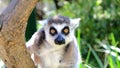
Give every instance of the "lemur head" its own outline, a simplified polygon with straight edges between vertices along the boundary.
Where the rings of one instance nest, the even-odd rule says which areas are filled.
[[[53,46],[62,45],[66,45],[72,41],[74,36],[74,32],[75,28],[79,25],[79,20],[81,19],[70,19],[66,17],[58,15],[59,16],[54,16],[54,17],[47,19],[49,20],[44,21],[44,26],[46,41],[48,42]]]

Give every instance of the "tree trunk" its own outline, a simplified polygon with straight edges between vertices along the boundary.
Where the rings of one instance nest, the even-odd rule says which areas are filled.
[[[12,0],[12,1],[8,6],[4,12],[0,15],[0,56],[4,62],[6,64],[7,68],[35,68],[34,64],[31,59],[29,54],[26,49],[25,44],[25,39],[24,37],[26,26],[27,21],[29,16],[37,1],[38,0]]]

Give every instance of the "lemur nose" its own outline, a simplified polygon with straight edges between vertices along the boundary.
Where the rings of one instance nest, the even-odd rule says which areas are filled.
[[[55,43],[61,45],[61,44],[65,44],[65,40],[61,35],[57,35],[59,36],[55,39]]]

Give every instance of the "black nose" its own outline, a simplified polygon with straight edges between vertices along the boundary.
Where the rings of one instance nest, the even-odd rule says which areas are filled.
[[[65,40],[61,35],[57,35],[59,36],[55,39],[55,43],[61,45],[61,44],[65,44]]]

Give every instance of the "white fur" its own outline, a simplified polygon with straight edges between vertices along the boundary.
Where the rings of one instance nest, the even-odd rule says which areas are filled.
[[[81,19],[80,18],[76,18],[74,19],[70,19],[70,21],[71,25],[70,25],[72,29],[74,29],[75,30],[79,25]]]
[[[40,65],[45,67],[42,68],[58,68],[60,64],[59,61],[61,59],[62,55],[64,52],[63,51],[64,49],[63,48],[64,46],[55,47],[51,47],[53,46],[48,43],[45,43],[48,41],[46,41],[42,44],[44,45],[39,51],[41,52],[36,54],[39,55],[41,58],[43,63],[46,63],[44,64],[42,64]],[[44,65],[48,65],[46,66]],[[44,62],[44,61],[45,61],[46,62]]]
[[[80,19],[70,19],[70,23],[72,24],[69,25],[65,23],[61,24],[57,24],[51,23],[53,24],[49,25],[46,23],[47,21],[48,20],[40,21],[45,23],[42,24],[45,32],[45,39],[41,45],[40,43],[40,49],[34,50],[36,49],[31,49],[34,47],[38,47],[34,45],[34,41],[35,35],[33,35],[33,36],[29,42],[27,43],[26,44],[27,48],[31,48],[30,50],[32,51],[31,56],[34,62],[34,54],[38,55],[41,60],[40,59],[41,63],[38,63],[36,64],[38,68],[60,68],[60,66],[70,66],[66,63],[61,63],[59,62],[62,58],[65,51],[64,50],[65,46],[69,43],[73,41],[76,43],[73,45],[72,46],[76,48],[78,50],[76,47],[78,47],[77,44],[77,43],[76,39],[74,35],[74,31],[77,26],[78,24],[79,26],[79,23]],[[69,26],[70,30],[70,32],[67,36],[63,35],[62,36],[65,40],[65,44],[59,45],[55,44],[55,43],[54,41],[57,36],[58,35],[52,36],[49,34],[49,30],[50,26],[52,26],[56,29],[58,33],[61,33],[62,29],[66,26]],[[73,68],[78,68],[77,66]],[[80,57],[79,55],[78,53],[78,57]],[[73,57],[72,59],[74,59]],[[76,65],[78,65],[77,63]]]
[[[45,29],[46,39],[50,44],[53,44],[51,45],[56,47],[57,46],[62,46],[62,45],[58,45],[54,43],[55,38],[59,35],[51,36],[49,33],[49,28],[51,28],[46,25],[44,29]],[[65,40],[65,44],[64,45],[67,45],[71,40],[72,42],[73,37],[72,39],[73,31],[72,32],[70,28],[70,30],[71,31],[67,36],[63,35],[62,36]],[[62,29],[66,26],[67,26],[67,24],[63,23],[65,24],[54,24],[50,25],[54,27],[55,29],[56,27],[57,32],[60,33],[61,33]],[[68,26],[69,26],[70,25],[68,25]]]

